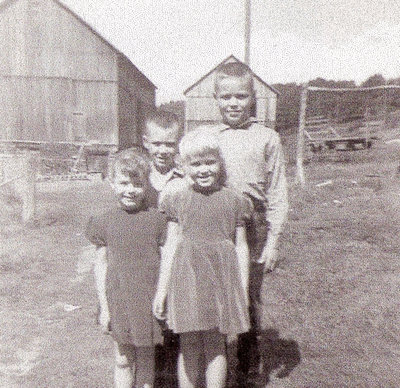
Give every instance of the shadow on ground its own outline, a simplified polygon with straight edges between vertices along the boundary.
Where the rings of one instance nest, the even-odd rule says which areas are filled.
[[[257,356],[257,347],[254,342],[255,337],[250,334],[246,340],[247,344],[246,348],[240,350],[242,353],[241,360],[242,358],[241,368],[238,364],[237,351],[238,347],[236,342],[232,343],[228,345],[228,361],[229,359],[228,384],[228,388],[241,388],[264,387],[273,379],[282,379],[288,376],[301,361],[301,356],[298,343],[292,339],[285,339],[280,337],[277,329],[269,329],[262,332],[258,337],[258,347],[259,359]],[[246,379],[243,370],[248,370],[248,376]],[[242,362],[247,359],[247,363]]]
[[[261,360],[261,369],[258,378],[263,384],[267,384],[270,380],[270,376],[273,374],[276,378],[283,378],[288,376],[291,372],[301,361],[301,356],[299,347],[297,342],[292,339],[288,339],[280,338],[278,330],[270,329],[262,332],[259,344],[259,348]]]

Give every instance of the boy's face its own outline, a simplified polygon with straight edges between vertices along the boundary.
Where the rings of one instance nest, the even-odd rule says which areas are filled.
[[[216,90],[214,96],[218,104],[222,117],[223,122],[233,128],[237,127],[249,119],[250,115],[250,110],[254,100],[254,91],[252,88],[250,80],[246,77],[235,77],[231,76],[229,77],[223,78],[217,81]]]
[[[197,187],[206,189],[215,187],[218,183],[220,172],[221,167],[219,158],[216,154],[212,153],[205,153],[207,154],[194,155],[189,157],[184,163],[186,172],[190,177],[194,183]]]
[[[146,123],[147,135],[143,136],[144,145],[148,152],[155,168],[161,173],[165,173],[171,170],[174,166],[174,158],[177,152],[177,145],[179,132],[179,128],[178,124],[175,124],[169,128],[163,128],[152,122]]]
[[[131,211],[139,210],[142,206],[146,195],[147,189],[147,181],[143,177],[139,176],[130,176],[124,173],[118,168],[116,168],[114,180],[111,184],[114,191],[121,206],[124,210]]]

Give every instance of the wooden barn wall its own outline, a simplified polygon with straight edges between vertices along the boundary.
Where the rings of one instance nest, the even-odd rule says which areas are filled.
[[[75,81],[73,91],[74,99],[72,117],[75,138],[78,136],[85,140],[94,140],[101,143],[112,144],[118,144],[118,85],[113,82],[97,82]]]
[[[58,77],[63,77],[86,80],[98,80],[117,81],[117,53],[111,47],[71,13],[51,0],[22,0],[27,2],[25,18],[26,22],[25,31],[27,39],[26,56],[26,66],[24,74],[37,76]]]
[[[214,98],[212,97],[205,97],[201,98],[197,97],[191,97],[187,99],[186,112],[186,120],[193,120],[197,121],[202,120],[208,121],[209,120],[219,120],[221,116],[220,115],[219,109]]]
[[[136,96],[141,99],[143,103],[153,107],[155,106],[155,86],[123,55],[119,55],[117,61],[118,74],[118,78],[119,86],[124,89],[128,91],[132,96]]]
[[[0,22],[0,42],[1,46],[0,65],[0,75],[23,74],[25,67],[25,55],[26,47],[25,30],[26,22],[25,18],[26,12],[26,0],[22,0],[20,1],[12,2],[5,6],[1,13]]]
[[[119,55],[118,60],[118,76],[119,94],[118,116],[119,124],[119,142],[120,148],[126,148],[133,145],[141,145],[145,122],[146,115],[155,108],[155,87],[124,55]]]
[[[117,52],[68,11],[51,0],[20,0],[12,3],[1,12],[0,25],[0,41],[2,45],[2,54],[0,60],[0,74],[5,75],[34,76],[39,77],[62,77],[76,79],[117,81]]]
[[[118,118],[119,138],[119,142],[118,144],[120,149],[128,148],[133,145],[138,145],[142,143],[140,137],[141,135],[137,120],[138,105],[138,101],[136,97],[131,95],[128,91],[120,87],[119,86],[118,93]]]
[[[58,141],[83,141],[94,140],[102,143],[117,144],[117,88],[115,83],[98,83],[83,81],[73,81],[62,79],[42,79],[3,77],[0,80],[0,118],[1,138],[9,140]]]
[[[0,137],[12,140],[59,141],[78,141],[93,140],[104,143],[118,144],[118,72],[117,61],[119,53],[70,12],[52,0],[19,0],[10,3],[2,9],[0,20],[0,41],[2,45],[2,53],[0,61]]]

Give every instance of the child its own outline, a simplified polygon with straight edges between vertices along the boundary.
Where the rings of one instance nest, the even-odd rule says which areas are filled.
[[[150,114],[146,121],[145,128],[145,132],[143,136],[143,142],[144,146],[148,152],[151,162],[150,183],[159,194],[168,182],[177,177],[182,177],[182,175],[175,166],[175,159],[180,130],[180,126],[176,114],[161,110],[157,110]]]
[[[239,366],[243,372],[247,374],[250,360],[256,349],[250,349],[256,340],[255,335],[259,326],[263,310],[260,298],[260,288],[262,282],[265,278],[264,274],[273,270],[277,262],[276,244],[287,214],[288,209],[284,159],[279,136],[275,131],[255,122],[250,116],[252,108],[255,103],[255,94],[252,74],[249,68],[241,63],[228,63],[220,66],[217,70],[215,81],[215,92],[214,96],[222,116],[222,123],[214,127],[217,134],[225,164],[227,176],[227,186],[236,188],[252,199],[255,211],[251,222],[247,227],[251,260],[250,279],[250,309],[252,324],[252,333],[240,337],[238,350]]]
[[[180,132],[180,126],[178,117],[173,113],[159,109],[157,109],[147,116],[145,127],[145,132],[143,136],[143,144],[147,151],[151,160],[150,182],[154,190],[148,199],[151,206],[158,206],[158,201],[160,194],[168,183],[178,178],[182,178],[183,175],[175,165],[175,159],[177,151]],[[159,359],[164,361],[161,365],[161,369],[165,369],[164,375],[176,376],[176,361],[178,353],[179,343],[179,336],[174,334],[169,330],[164,330],[164,342],[159,355]]]
[[[178,378],[181,387],[194,387],[199,385],[199,378],[205,378],[207,387],[217,388],[225,385],[227,366],[225,346],[227,336],[245,332],[250,328],[247,307],[248,268],[248,252],[244,225],[251,212],[251,205],[249,201],[234,191],[223,186],[225,173],[222,160],[216,137],[208,131],[193,131],[184,136],[179,146],[180,155],[184,171],[189,182],[179,191],[165,193],[160,204],[160,209],[165,212],[169,221],[167,231],[167,240],[164,248],[157,291],[153,305],[153,311],[157,318],[161,319],[166,317],[168,324],[175,333],[179,333],[181,349],[178,361]],[[205,361],[205,373],[199,374],[201,367],[201,356]],[[167,311],[164,305],[168,294]]]
[[[110,170],[110,182],[119,204],[100,216],[92,217],[87,227],[86,237],[101,250],[106,250],[106,255],[99,253],[95,265],[95,276],[100,305],[100,313],[99,320],[105,332],[110,331],[115,346],[115,368],[114,379],[116,387],[152,387],[154,375],[154,345],[162,340],[160,327],[152,317],[151,308],[157,281],[160,259],[159,248],[166,223],[165,218],[154,208],[148,207],[146,199],[151,189],[148,180],[150,169],[149,161],[143,153],[134,149],[127,149],[116,154]]]

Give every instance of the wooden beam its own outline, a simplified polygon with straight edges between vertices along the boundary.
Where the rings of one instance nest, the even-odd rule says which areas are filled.
[[[307,84],[305,84],[302,89],[300,102],[299,125],[297,143],[297,155],[296,164],[297,168],[296,173],[296,183],[301,185],[303,188],[305,185],[305,177],[303,164],[304,154],[305,122],[307,99]]]
[[[26,152],[25,154],[23,167],[24,174],[23,182],[24,180],[22,198],[23,203],[22,214],[22,220],[24,224],[26,224],[34,220],[36,208],[36,181],[37,159],[37,153],[33,152]]]
[[[400,89],[400,85],[379,85],[381,86],[370,87],[366,87],[344,88],[333,88],[315,87],[311,86],[307,87],[308,91],[318,91],[339,92],[358,92],[376,90],[398,89]]]

